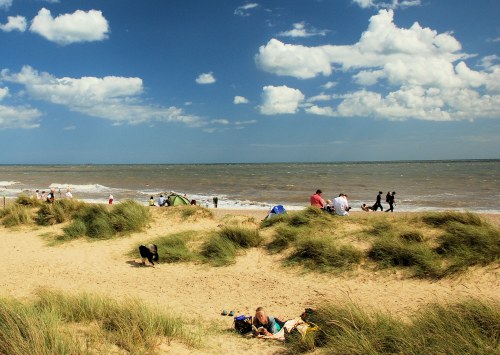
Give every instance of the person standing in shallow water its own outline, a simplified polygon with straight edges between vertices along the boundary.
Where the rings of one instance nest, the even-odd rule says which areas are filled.
[[[395,196],[396,192],[393,191],[392,194],[388,194],[386,198],[389,205],[389,209],[388,209],[384,212],[393,212],[394,208],[395,203],[396,205]]]
[[[381,200],[383,192],[381,191],[379,191],[378,195],[376,197],[376,201],[374,205],[372,206],[372,210],[375,211],[377,211],[379,207],[382,212],[383,210],[383,206],[381,204]]]
[[[218,197],[216,196],[214,197],[213,198],[213,202],[214,208],[217,208],[218,206]]]

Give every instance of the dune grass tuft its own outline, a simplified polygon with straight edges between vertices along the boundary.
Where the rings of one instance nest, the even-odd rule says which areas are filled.
[[[156,238],[150,242],[157,245],[160,258],[159,262],[165,262],[169,263],[194,261],[198,259],[198,255],[188,248],[187,244],[196,232],[191,231],[187,231],[159,238]],[[132,255],[137,255],[137,250],[135,247]]]
[[[474,213],[466,212],[465,213],[459,212],[447,211],[449,212],[430,212],[423,214],[422,219],[425,223],[432,226],[439,227],[443,226],[451,222],[457,222],[462,224],[479,226],[485,223],[479,215]]]
[[[267,244],[267,250],[272,253],[277,253],[281,252],[289,247],[293,243],[297,240],[299,232],[298,232],[297,228],[292,228],[286,225],[282,225],[277,228],[274,234],[274,238],[271,242]]]
[[[236,226],[226,226],[221,229],[218,234],[221,238],[226,239],[234,243],[237,247],[246,248],[257,247],[262,243],[263,239],[258,230]]]
[[[201,337],[199,333],[190,329],[181,318],[152,311],[139,301],[131,300],[119,302],[110,299],[88,294],[69,296],[45,290],[39,292],[38,297],[33,304],[24,304],[7,300],[0,303],[0,354],[72,354],[105,353],[111,347],[117,347],[120,353],[154,353],[158,344],[166,339],[167,343],[174,339],[183,343],[190,347],[200,347]],[[78,323],[78,331],[70,331]]]
[[[409,320],[402,320],[381,312],[366,312],[358,306],[353,304],[341,305],[330,303],[322,304],[311,316],[309,321],[319,326],[319,331],[311,334],[314,338],[313,346],[306,347],[300,340],[287,343],[292,353],[305,352],[316,346],[331,354],[385,354],[389,353],[420,354],[488,354],[497,353],[499,349],[500,311],[499,304],[471,299],[454,304],[443,305],[432,304],[411,315]]]
[[[378,262],[379,265],[384,268],[397,266],[408,267],[412,268],[416,277],[427,277],[436,278],[442,276],[441,263],[436,253],[426,244],[409,242],[404,239],[387,237],[375,241],[368,252],[368,256],[372,259]]]
[[[207,240],[203,244],[201,248],[201,254],[205,261],[215,266],[225,266],[234,263],[237,251],[237,248],[234,243],[227,239],[214,234]]]
[[[0,210],[0,218],[2,218],[2,224],[6,227],[11,227],[28,224],[32,221],[31,216],[31,209],[23,205],[13,204],[4,209]]]
[[[327,271],[334,269],[344,270],[349,269],[360,263],[363,257],[363,253],[359,250],[349,245],[336,246],[332,240],[323,238],[307,236],[299,239],[296,243],[294,250],[286,260],[292,264],[300,264],[312,270]]]
[[[438,238],[439,245],[436,250],[441,255],[451,260],[447,272],[451,273],[465,269],[470,266],[477,265],[483,266],[500,259],[500,230],[489,224],[473,225],[465,225],[457,222],[453,222],[447,224],[445,233]]]

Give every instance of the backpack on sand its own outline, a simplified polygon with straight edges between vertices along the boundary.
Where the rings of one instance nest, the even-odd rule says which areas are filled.
[[[239,332],[238,333],[242,334],[246,334],[252,331],[252,316],[239,315],[241,316],[234,317],[234,329]]]

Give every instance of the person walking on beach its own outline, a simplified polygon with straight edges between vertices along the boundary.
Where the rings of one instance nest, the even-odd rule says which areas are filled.
[[[396,205],[395,196],[396,192],[393,191],[392,194],[390,194],[388,193],[387,197],[387,201],[389,205],[389,209],[388,209],[384,212],[393,212],[394,208],[395,203]]]
[[[110,194],[108,198],[108,202],[110,206],[111,205],[113,204],[113,199],[114,199],[112,194]]]
[[[214,208],[217,208],[218,204],[218,197],[216,196],[214,197],[213,198],[213,202]]]
[[[379,191],[378,195],[376,197],[376,201],[372,208],[373,211],[377,211],[379,207],[382,212],[384,210],[382,205],[381,204],[381,197],[383,193],[382,191]]]
[[[313,206],[323,209],[325,205],[325,202],[322,197],[322,190],[318,189],[315,194],[311,195],[310,198],[310,202],[311,206]]]
[[[66,193],[65,196],[67,199],[72,199],[73,197],[72,192],[71,194],[71,190],[72,189],[68,188]]]

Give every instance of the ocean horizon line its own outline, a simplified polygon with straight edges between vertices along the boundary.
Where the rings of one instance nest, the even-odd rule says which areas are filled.
[[[341,161],[315,161],[307,162],[303,161],[291,162],[240,162],[188,163],[170,163],[166,162],[158,163],[136,163],[132,162],[128,163],[51,163],[0,163],[0,166],[117,166],[136,165],[140,166],[161,165],[198,165],[202,166],[213,165],[269,165],[300,164],[304,165],[327,164],[378,164],[382,163],[386,164],[395,163],[432,163],[455,162],[459,163],[468,162],[500,162],[500,158],[465,158],[463,159],[425,159],[389,160],[371,160],[367,161],[363,160],[355,161],[351,160]]]

